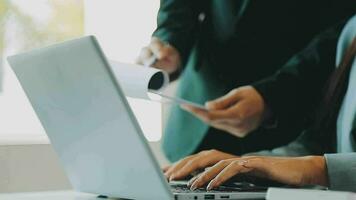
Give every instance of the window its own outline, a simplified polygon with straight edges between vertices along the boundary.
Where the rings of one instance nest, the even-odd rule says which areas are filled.
[[[114,0],[99,1],[93,0],[2,0],[0,4],[0,79],[1,83],[0,100],[0,141],[27,141],[31,143],[35,140],[37,142],[46,141],[45,133],[39,121],[12,71],[5,60],[7,56],[26,50],[44,46],[83,35],[91,34],[96,36],[107,56],[112,59],[124,62],[133,62],[142,46],[148,43],[151,33],[154,29],[156,14],[159,2],[152,0],[141,1],[137,0],[118,1]],[[129,99],[130,104],[148,140],[155,141],[160,140],[162,123],[160,104],[141,100]]]

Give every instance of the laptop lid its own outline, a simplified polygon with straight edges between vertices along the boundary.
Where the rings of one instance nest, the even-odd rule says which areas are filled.
[[[166,181],[156,161],[120,87],[107,61],[96,40],[92,35],[48,47],[9,57],[8,60],[14,71],[43,126],[73,186],[76,190],[115,197],[135,199],[172,199],[172,194]]]

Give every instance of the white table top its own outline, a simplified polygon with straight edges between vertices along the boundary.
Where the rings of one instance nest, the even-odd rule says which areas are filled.
[[[3,200],[53,200],[104,200],[100,198],[97,198],[97,195],[82,193],[71,191],[48,191],[46,192],[40,192],[20,193],[8,193],[0,194],[0,199]]]
[[[293,199],[300,200],[298,199],[319,200],[352,200],[356,200],[356,193],[344,192],[326,191],[314,190],[292,189],[271,188],[267,195],[267,200],[278,200]],[[18,193],[6,193],[0,194],[0,200],[115,200],[113,199],[109,199],[97,198],[97,195],[77,192],[73,191],[47,191],[45,192],[40,192]]]

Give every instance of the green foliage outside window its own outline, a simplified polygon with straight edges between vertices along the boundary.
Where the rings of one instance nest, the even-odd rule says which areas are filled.
[[[84,11],[83,0],[33,0],[29,1],[1,0],[0,5],[0,82],[2,77],[4,55],[6,49],[11,47],[18,51],[28,50],[44,46],[83,35],[84,31]],[[35,3],[32,5],[45,4],[48,9],[46,14],[50,13],[45,19],[40,21],[26,12],[26,8],[21,7],[21,3],[29,3],[27,2]],[[41,16],[42,12],[38,14]]]

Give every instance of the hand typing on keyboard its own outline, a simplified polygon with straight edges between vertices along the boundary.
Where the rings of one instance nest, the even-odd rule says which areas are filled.
[[[235,176],[240,175],[248,174],[248,175],[280,182],[284,184],[297,186],[312,185],[318,185],[327,186],[326,165],[323,156],[289,157],[291,158],[277,157],[251,156],[239,157],[214,150],[206,151],[190,156],[179,161],[167,169],[166,170],[165,175],[170,181],[182,179],[196,170],[203,169],[210,167],[200,174],[192,178],[189,182],[190,189],[194,190],[206,186],[207,190],[215,189]]]

